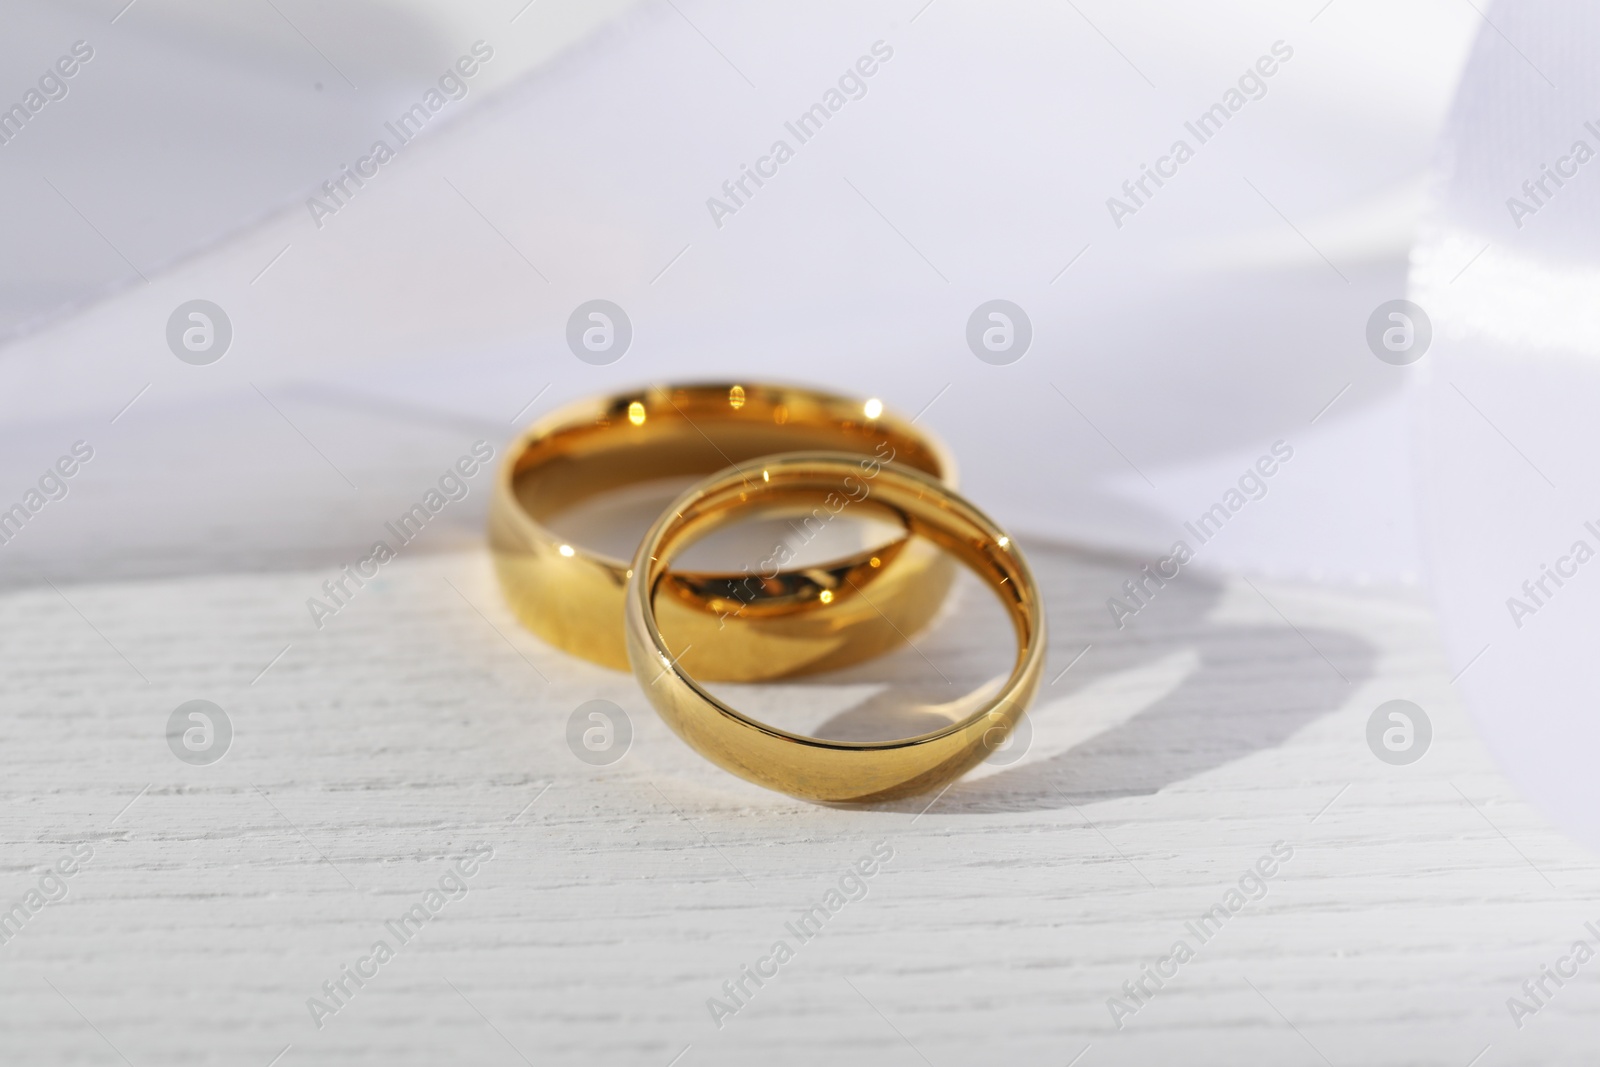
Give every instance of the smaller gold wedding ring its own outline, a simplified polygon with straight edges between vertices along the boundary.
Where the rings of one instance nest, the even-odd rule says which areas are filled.
[[[577,504],[611,490],[669,477],[702,477],[731,465],[746,464],[768,454],[821,449],[849,452],[909,465],[954,485],[954,463],[941,444],[875,400],[861,400],[785,385],[709,383],[651,387],[571,404],[536,422],[512,444],[497,475],[489,516],[490,545],[507,603],[526,627],[554,646],[604,666],[626,671],[629,663],[623,633],[623,597],[629,562],[590,551],[555,533],[547,523]],[[771,555],[743,573],[670,573],[659,606],[662,628],[685,648],[684,666],[710,681],[757,681],[847,666],[896,648],[931,619],[943,601],[955,573],[949,558],[924,542],[902,536],[886,544],[814,566],[797,566],[789,544],[776,544]],[[849,583],[871,589],[872,603],[835,595]],[[811,536],[815,523],[802,517],[797,525],[802,540]]]
[[[704,757],[744,779],[800,798],[828,802],[867,802],[906,796],[938,788],[975,766],[1004,742],[1036,692],[1044,663],[1045,621],[1036,584],[1017,546],[991,519],[933,477],[901,465],[880,465],[856,455],[821,452],[769,456],[754,469],[729,468],[688,489],[656,520],[635,557],[626,596],[626,635],[632,667],[649,700],[669,726]],[[941,729],[905,739],[867,742],[832,741],[788,732],[748,718],[708,693],[673,654],[657,623],[657,605],[673,554],[698,538],[749,515],[798,505],[824,510],[871,507],[900,517],[910,532],[938,546],[971,568],[996,592],[1012,622],[1018,645],[1013,668],[998,692],[968,716]],[[838,599],[870,599],[867,591],[851,588]]]

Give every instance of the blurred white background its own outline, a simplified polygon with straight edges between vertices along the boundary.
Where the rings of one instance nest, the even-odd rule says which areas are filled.
[[[565,398],[642,381],[715,375],[812,381],[916,411],[957,450],[973,498],[1023,532],[1143,552],[1162,552],[1277,439],[1296,451],[1270,492],[1200,554],[1198,566],[1397,585],[1419,573],[1401,403],[1410,371],[1373,360],[1362,334],[1372,308],[1401,294],[1437,134],[1479,15],[1456,2],[1173,5],[816,5],[795,9],[664,2],[622,9],[556,4],[365,5],[332,11],[283,0],[235,12],[141,0],[117,16],[96,5],[22,7],[4,44],[18,93],[77,39],[92,40],[96,56],[0,155],[13,232],[3,269],[5,327],[19,333],[0,357],[4,475],[21,484],[66,441],[91,437],[107,446],[45,535],[10,545],[1,565],[144,572],[340,550],[414,480],[395,459],[427,419],[495,437]],[[481,79],[320,229],[305,203],[478,39],[496,50]],[[894,57],[738,214],[716,225],[706,204],[880,40]],[[608,368],[576,361],[563,342],[566,316],[593,297],[618,301],[635,324],[633,349]],[[1017,302],[1033,320],[1034,342],[1022,361],[1000,368],[975,360],[963,339],[968,314],[993,297]],[[227,357],[207,368],[180,364],[164,343],[168,314],[196,297],[224,307],[235,332]],[[1275,46],[1293,57],[1203,146],[1185,130]],[[1183,137],[1199,149],[1155,198],[1117,227],[1105,203]],[[358,487],[357,493],[283,425],[259,390]],[[377,428],[349,412],[396,411]]]

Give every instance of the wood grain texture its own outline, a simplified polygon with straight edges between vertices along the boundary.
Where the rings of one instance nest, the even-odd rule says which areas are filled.
[[[1039,542],[1025,544],[1051,610],[1051,657],[1027,755],[1009,767],[986,766],[936,799],[848,811],[795,802],[738,781],[700,760],[655,720],[632,678],[572,661],[520,632],[500,601],[486,557],[476,550],[401,557],[318,632],[303,605],[333,568],[13,588],[0,601],[5,713],[0,719],[0,903],[22,899],[44,868],[86,841],[94,856],[0,951],[0,1061],[23,1064],[348,1064],[1040,1063],[1533,1064],[1589,1062],[1600,992],[1588,974],[1566,984],[1519,1032],[1505,1000],[1600,918],[1597,864],[1517,799],[1493,767],[1453,695],[1428,610],[1410,598],[1186,575],[1118,632],[1103,607],[1134,564]],[[895,712],[884,693],[929,691],[931,662],[962,685],[985,675],[1004,639],[968,592],[934,628],[889,661],[766,694],[767,710],[820,719]],[[1120,1031],[1106,1006],[1279,840],[1294,856]],[[471,847],[494,850],[455,899],[319,1029],[306,1001],[359,957]],[[178,762],[163,737],[169,712],[197,696],[218,702],[237,730],[228,756],[207,768]],[[1366,719],[1381,701],[1413,699],[1433,720],[1432,750],[1416,765],[1389,767],[1367,749]],[[581,764],[564,741],[572,709],[601,696],[631,714],[632,750],[611,768]],[[880,840],[895,854],[811,942],[785,929]],[[781,938],[795,955],[719,1029],[706,1003]]]

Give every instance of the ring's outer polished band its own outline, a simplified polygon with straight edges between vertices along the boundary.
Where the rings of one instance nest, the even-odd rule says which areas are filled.
[[[498,472],[489,517],[490,542],[502,588],[513,611],[524,625],[549,643],[596,663],[624,671],[629,664],[623,633],[623,597],[630,565],[568,543],[542,523],[588,497],[627,485],[670,476],[701,476],[774,453],[822,449],[858,453],[909,465],[954,485],[954,463],[941,444],[873,401],[863,401],[791,386],[709,383],[653,387],[572,404],[538,421],[512,444]],[[663,628],[685,652],[684,666],[707,680],[756,681],[845,666],[887,652],[929,621],[943,602],[954,574],[951,560],[928,544],[909,537],[815,567],[785,570],[783,557],[753,580],[750,573],[703,574],[674,572],[667,577],[658,609]],[[849,583],[870,587],[872,600],[834,595]]]
[[[1002,744],[1036,692],[1044,664],[1045,621],[1036,584],[1016,545],[988,517],[932,477],[895,464],[872,472],[858,456],[835,453],[806,453],[767,457],[760,472],[727,469],[689,489],[657,520],[637,552],[627,592],[626,633],[633,670],[652,704],[675,732],[709,760],[749,781],[802,798],[827,802],[859,802],[889,799],[935,789],[976,765]],[[830,741],[792,733],[749,719],[705,691],[674,656],[656,622],[664,575],[675,551],[715,529],[756,512],[794,503],[828,502],[842,494],[864,506],[890,510],[902,517],[909,529],[964,562],[993,588],[1012,619],[1018,646],[1014,667],[997,694],[967,717],[939,730],[906,739],[877,742]]]

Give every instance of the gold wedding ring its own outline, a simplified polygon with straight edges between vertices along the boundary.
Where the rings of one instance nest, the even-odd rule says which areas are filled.
[[[934,484],[954,485],[954,465],[943,446],[873,400],[856,400],[796,387],[723,383],[662,386],[572,404],[538,421],[512,444],[498,472],[489,517],[490,542],[500,582],[512,610],[527,628],[559,648],[606,667],[628,669],[623,629],[623,598],[630,564],[574,545],[546,527],[551,517],[603,492],[659,478],[705,475],[732,465],[760,473],[750,461],[769,454],[820,449],[860,454],[918,469]],[[718,573],[656,573],[658,623],[683,648],[682,666],[707,680],[755,681],[846,666],[895,648],[934,616],[954,578],[950,558],[923,541],[905,536],[884,545],[817,566],[789,568],[784,545],[753,571]],[[850,587],[870,588],[870,598],[838,595]]]
[[[844,453],[820,452],[770,456],[751,468],[728,468],[690,488],[663,513],[646,536],[634,560],[626,597],[626,639],[633,670],[652,705],[679,736],[713,763],[752,782],[804,799],[828,802],[862,802],[889,799],[935,789],[975,766],[1002,744],[1036,692],[1044,662],[1045,622],[1035,581],[1015,543],[985,515],[935,478],[917,470]],[[997,693],[960,721],[930,733],[893,741],[853,742],[824,740],[781,730],[746,717],[705,691],[664,637],[656,613],[674,600],[665,590],[673,555],[698,538],[752,514],[797,507],[830,514],[849,508],[871,508],[898,516],[909,531],[961,560],[991,586],[1010,615],[1018,644],[1013,669]],[[848,579],[833,603],[878,600]]]

